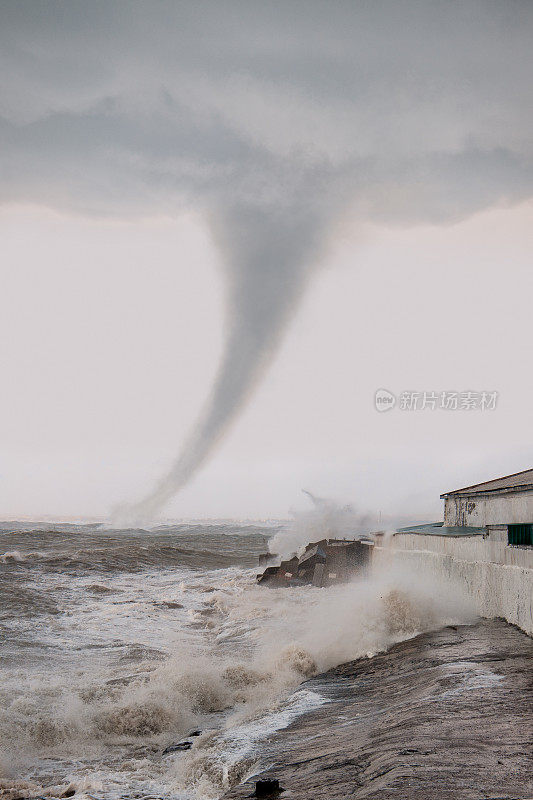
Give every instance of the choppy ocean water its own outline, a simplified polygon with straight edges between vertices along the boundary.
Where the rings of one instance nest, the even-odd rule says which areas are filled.
[[[279,524],[204,523],[161,526],[153,530],[110,530],[98,525],[4,523],[0,525],[0,787],[24,791],[24,796],[58,796],[70,786],[80,798],[214,798],[261,767],[261,740],[328,699],[300,684],[315,673],[355,657],[372,655],[417,632],[469,617],[471,610],[461,601],[392,571],[341,587],[270,590],[256,586],[257,558],[280,528]],[[166,748],[185,739],[193,743],[189,751],[164,753]]]

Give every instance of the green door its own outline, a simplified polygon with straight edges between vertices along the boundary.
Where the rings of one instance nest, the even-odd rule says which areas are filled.
[[[514,524],[508,526],[508,545],[533,546],[533,524]]]

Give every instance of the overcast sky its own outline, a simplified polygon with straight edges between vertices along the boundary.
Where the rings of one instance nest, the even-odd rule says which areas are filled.
[[[528,2],[195,2],[0,1],[0,225],[2,288],[0,295],[0,517],[107,515],[115,504],[140,501],[170,468],[202,408],[208,423],[192,480],[161,511],[167,516],[285,517],[292,506],[303,505],[302,488],[387,514],[439,518],[440,492],[532,466],[531,312],[533,221],[532,69],[533,5]],[[404,410],[398,406],[401,392],[498,391],[496,409]],[[382,387],[399,397],[394,410],[376,412],[373,394]]]

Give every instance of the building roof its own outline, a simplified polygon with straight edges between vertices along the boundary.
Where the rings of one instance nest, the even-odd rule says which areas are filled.
[[[444,493],[440,498],[445,498],[456,495],[463,496],[492,495],[498,493],[511,493],[530,490],[533,490],[533,469],[529,469],[511,475]]]
[[[442,522],[436,523],[427,523],[420,525],[409,526],[405,528],[398,529],[396,533],[413,533],[421,535],[433,535],[451,537],[461,537],[486,534],[486,527],[472,527],[444,526]]]

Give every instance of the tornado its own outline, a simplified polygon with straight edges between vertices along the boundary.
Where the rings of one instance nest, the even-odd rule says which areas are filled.
[[[227,433],[255,389],[278,349],[284,334],[311,276],[320,262],[327,238],[327,216],[318,203],[302,202],[301,206],[281,204],[277,207],[258,205],[239,205],[209,213],[209,220],[213,235],[223,259],[227,287],[225,348],[207,400],[179,455],[169,470],[140,502],[114,510],[112,520],[117,527],[142,527],[150,525],[165,506],[191,479],[210,456]]]

